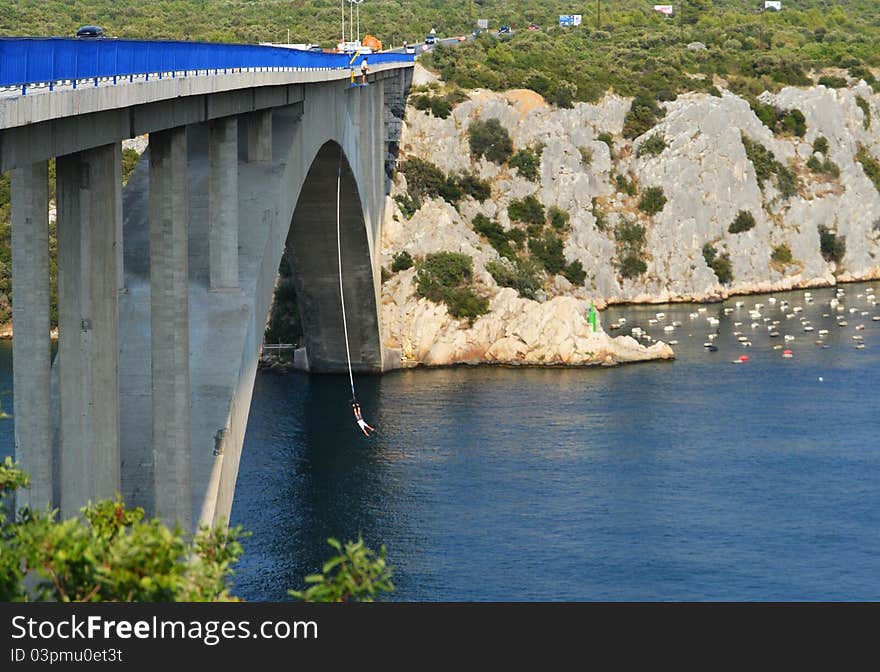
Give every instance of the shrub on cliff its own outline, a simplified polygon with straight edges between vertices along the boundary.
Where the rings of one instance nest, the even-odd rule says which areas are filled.
[[[413,258],[408,251],[403,250],[394,255],[392,260],[391,271],[395,273],[411,268],[414,264]]]
[[[859,146],[855,159],[860,163],[867,177],[871,180],[878,192],[880,192],[880,162],[871,155],[865,147]]]
[[[650,215],[656,214],[662,211],[667,201],[661,186],[654,186],[645,190],[639,202],[638,207],[640,210]]]
[[[637,153],[637,157],[648,156],[657,156],[663,152],[667,146],[665,141],[661,133],[655,133],[640,144]]]
[[[740,210],[733,221],[728,228],[729,233],[735,234],[747,231],[755,227],[756,223],[755,219],[751,212],[744,210]]]
[[[845,240],[844,236],[839,236],[833,231],[822,225],[819,225],[818,229],[820,236],[820,250],[823,257],[826,261],[840,263],[844,257],[846,249]]]
[[[491,186],[489,182],[481,179],[473,173],[464,172],[453,178],[461,190],[464,195],[470,196],[476,200],[482,202],[488,199],[491,195]]]
[[[530,148],[526,148],[519,151],[511,157],[508,163],[510,167],[516,168],[520,176],[534,182],[538,180],[541,162],[541,154]]]
[[[829,151],[829,146],[827,138],[823,136],[817,136],[813,143],[813,151],[821,153],[827,155]]]
[[[476,158],[484,157],[488,160],[498,164],[502,164],[509,159],[513,151],[513,144],[507,129],[502,126],[498,119],[492,118],[486,120],[477,120],[471,123],[468,130],[470,150]]]
[[[511,235],[512,229],[507,231],[497,222],[490,219],[481,213],[478,213],[472,221],[472,227],[475,232],[485,237],[500,256],[511,260],[515,258],[516,254],[510,243],[517,235]]]
[[[660,118],[664,116],[665,112],[654,99],[646,95],[638,94],[633,100],[624,121],[623,136],[628,139],[633,139],[645,133],[657,124]]]
[[[551,225],[557,232],[564,233],[569,229],[569,225],[570,217],[569,213],[555,206],[551,206],[548,211],[548,217]]]
[[[511,201],[508,207],[508,215],[511,220],[539,226],[543,226],[545,219],[545,212],[543,204],[533,195],[529,195],[521,199],[515,199]]]
[[[540,268],[532,259],[511,258],[498,261],[491,261],[486,264],[486,269],[498,285],[515,289],[521,297],[534,300],[536,291],[541,288]]]
[[[549,274],[554,275],[560,272],[565,266],[565,258],[563,252],[563,242],[559,236],[549,230],[542,236],[529,238],[528,245],[532,258],[536,260]]]
[[[863,113],[863,126],[865,130],[869,129],[871,125],[871,112],[869,104],[862,96],[856,96],[855,100],[856,104],[861,110]]]
[[[467,254],[444,251],[430,254],[416,264],[416,295],[437,303],[445,303],[450,314],[455,317],[468,319],[471,324],[478,316],[488,312],[488,299],[476,294],[471,287],[473,261]]]
[[[793,262],[793,256],[790,248],[788,245],[782,244],[773,248],[771,255],[771,261],[775,263],[784,265]]]
[[[719,256],[716,248],[707,242],[702,249],[702,253],[707,265],[715,274],[721,284],[727,284],[733,281],[732,264],[729,254],[725,253]]]
[[[647,269],[646,263],[640,258],[634,254],[630,254],[623,259],[619,266],[621,276],[626,279],[631,279],[639,276],[645,273]]]

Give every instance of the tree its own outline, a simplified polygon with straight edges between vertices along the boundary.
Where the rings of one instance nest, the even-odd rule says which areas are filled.
[[[383,545],[377,553],[365,546],[363,540],[359,537],[357,542],[350,541],[344,544],[333,538],[327,540],[329,544],[337,553],[323,564],[321,572],[305,577],[305,582],[312,585],[301,591],[292,590],[287,593],[295,599],[310,602],[348,602],[352,601],[371,602],[382,592],[390,592],[395,589],[392,581],[393,569],[386,564],[386,550]]]
[[[143,508],[126,508],[121,499],[101,501],[82,508],[83,517],[59,521],[55,512],[24,508],[16,514],[11,504],[15,491],[28,485],[28,477],[7,457],[0,469],[0,542],[4,551],[0,554],[0,601],[188,601],[226,601],[235,599],[230,594],[231,569],[242,553],[240,528],[201,528],[190,542],[180,527],[168,528],[157,519],[145,520]]]

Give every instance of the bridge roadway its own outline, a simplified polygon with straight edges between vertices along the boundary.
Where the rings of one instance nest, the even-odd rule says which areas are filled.
[[[0,98],[0,168],[12,171],[15,456],[32,475],[33,486],[19,504],[60,506],[63,516],[74,515],[88,501],[122,492],[127,502],[187,528],[229,519],[260,347],[282,252],[291,249],[306,336],[306,367],[333,372],[345,366],[336,261],[336,180],[341,169],[343,264],[354,368],[376,372],[397,366],[399,353],[382,352],[380,337],[376,251],[413,59],[372,65],[368,87],[349,87],[349,68],[274,69],[178,76],[109,83],[88,77],[56,80],[67,90],[26,87],[26,95]],[[49,358],[48,159],[57,157],[57,194],[59,349],[53,366]],[[150,145],[122,190],[120,140],[149,132]],[[0,67],[0,86],[9,79]]]

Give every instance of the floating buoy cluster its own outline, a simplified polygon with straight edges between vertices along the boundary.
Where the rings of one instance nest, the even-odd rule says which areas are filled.
[[[731,334],[737,346],[745,348],[766,344],[763,338],[780,339],[774,344],[770,343],[771,350],[779,351],[784,360],[794,359],[797,346],[804,347],[810,343],[826,349],[832,344],[839,345],[850,341],[857,350],[865,349],[870,338],[866,329],[866,320],[876,323],[880,322],[877,297],[871,285],[864,291],[847,296],[846,288],[836,287],[831,298],[817,299],[810,290],[798,295],[795,291],[783,297],[771,296],[748,305],[744,299],[715,309],[699,306],[687,313],[690,325],[687,331],[699,332],[699,324],[703,319],[708,327],[703,346],[707,352],[716,352],[730,342]],[[631,326],[630,333],[634,338],[649,343],[655,340],[655,335],[671,345],[677,345],[679,340],[665,340],[682,329],[682,321],[668,320],[666,312],[657,312],[646,317],[647,324]],[[622,317],[610,325],[612,329],[621,329],[626,323],[627,319]],[[751,361],[747,355],[740,355],[732,362],[739,364]],[[850,339],[841,340],[839,336],[840,330],[845,330]],[[732,323],[730,332],[724,328]],[[699,333],[687,333],[688,338]]]

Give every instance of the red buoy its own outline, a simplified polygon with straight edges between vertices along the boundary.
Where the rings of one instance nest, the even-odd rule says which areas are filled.
[[[741,362],[745,362],[749,361],[749,357],[746,355],[742,355],[739,357],[739,361]]]

